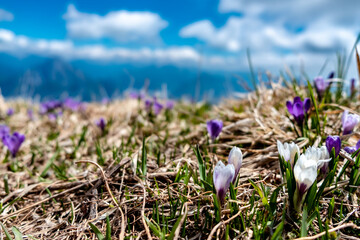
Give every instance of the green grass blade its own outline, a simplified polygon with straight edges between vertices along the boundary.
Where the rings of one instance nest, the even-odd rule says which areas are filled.
[[[52,165],[54,161],[58,156],[60,152],[59,148],[47,163],[45,167],[40,176],[43,178],[45,177],[48,171]]]
[[[12,229],[13,234],[14,232],[15,240],[23,240],[23,236],[21,232],[14,226],[13,225]]]
[[[105,237],[104,236],[98,228],[93,224],[89,222],[89,224],[91,228],[96,235],[98,239],[99,240],[105,240]]]
[[[111,240],[111,227],[109,217],[108,215],[106,218],[106,235],[105,239],[107,240]]]
[[[1,223],[0,223],[3,230],[5,234],[6,238],[6,240],[13,240],[11,236],[5,226]]]

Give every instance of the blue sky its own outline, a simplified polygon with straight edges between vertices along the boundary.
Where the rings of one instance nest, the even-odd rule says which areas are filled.
[[[350,48],[354,42],[359,31],[360,16],[358,12],[360,4],[357,0],[332,1],[322,0],[306,1],[296,0],[292,1],[282,0],[263,1],[257,0],[187,0],[177,1],[173,0],[163,1],[158,0],[148,1],[143,0],[101,1],[90,0],[76,1],[36,1],[17,1],[3,0],[0,4],[0,52],[22,57],[29,55],[52,56],[70,60],[87,60],[111,63],[139,63],[164,65],[169,64],[181,67],[190,68],[201,64],[204,69],[228,72],[235,71],[244,71],[248,68],[245,55],[247,47],[251,49],[254,64],[263,69],[277,71],[285,65],[294,66],[304,66],[313,72],[320,68],[327,58],[332,59],[329,64],[335,66],[335,52]]]

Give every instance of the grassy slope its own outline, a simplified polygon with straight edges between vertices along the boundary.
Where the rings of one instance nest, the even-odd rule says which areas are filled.
[[[300,147],[322,144],[325,136],[339,134],[341,130],[340,106],[326,107],[320,109],[322,136],[316,137],[316,129],[310,129],[308,138],[299,138],[293,129],[293,124],[287,116],[285,101],[296,95],[292,89],[285,88],[273,83],[270,90],[260,89],[259,97],[251,94],[244,100],[227,100],[216,106],[201,104],[178,103],[173,111],[150,117],[136,100],[123,100],[114,102],[107,106],[91,103],[84,112],[65,111],[63,116],[56,122],[50,122],[47,117],[36,115],[33,121],[28,120],[26,113],[28,106],[24,102],[0,103],[4,111],[9,105],[17,109],[15,115],[0,122],[8,124],[12,130],[25,134],[26,140],[17,158],[0,165],[0,197],[2,201],[0,220],[12,235],[11,227],[16,227],[24,235],[30,235],[37,239],[95,239],[97,229],[105,236],[107,225],[112,226],[110,230],[114,240],[123,236],[127,239],[173,238],[204,239],[211,237],[226,238],[263,239],[277,236],[281,239],[299,237],[305,233],[312,236],[336,227],[342,228],[336,234],[342,238],[359,235],[360,230],[348,223],[355,222],[359,227],[358,192],[350,194],[347,186],[353,162],[349,166],[336,188],[327,187],[321,197],[318,209],[310,209],[305,222],[310,222],[305,227],[301,217],[289,211],[286,188],[282,187],[276,141],[297,141]],[[214,204],[212,192],[212,170],[218,160],[225,161],[232,146],[239,146],[245,155],[238,185],[219,212]],[[223,132],[214,144],[207,137],[205,121],[213,118],[223,119],[224,123]],[[205,163],[208,185],[199,180],[199,164],[193,149],[197,143]],[[93,122],[103,116],[110,122],[107,133],[103,137]],[[356,133],[344,140],[344,144],[355,145],[359,137]],[[7,150],[1,145],[0,159],[5,159]],[[341,156],[337,169],[341,169],[346,160]],[[345,103],[358,112],[358,104]],[[256,191],[250,183],[249,178],[259,187]],[[306,89],[299,89],[303,96],[308,94]],[[272,194],[278,188],[279,194],[271,199]],[[103,182],[101,169],[107,177]],[[310,116],[316,115],[313,108]],[[9,189],[7,194],[5,186],[6,182]],[[219,216],[223,222],[218,224]],[[105,222],[109,215],[109,224]],[[334,197],[334,204],[329,203]],[[89,222],[96,226],[91,228]]]

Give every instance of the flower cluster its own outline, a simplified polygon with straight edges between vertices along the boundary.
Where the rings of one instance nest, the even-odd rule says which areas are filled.
[[[311,147],[307,148],[303,154],[300,154],[300,150],[298,146],[294,143],[285,143],[283,144],[279,141],[277,141],[278,150],[281,162],[284,161],[281,166],[287,165],[284,163],[289,162],[289,170],[293,172],[294,180],[295,178],[296,186],[295,195],[293,200],[295,209],[298,211],[300,210],[305,197],[308,190],[314,183],[318,176],[318,172],[322,173],[323,176],[325,176],[329,170],[329,164],[331,160],[331,152],[335,151],[335,159],[339,153],[341,146],[341,139],[337,136],[328,136],[326,140],[326,146],[316,147]]]
[[[0,125],[0,136],[3,143],[8,149],[13,157],[15,157],[25,139],[25,136],[17,132],[15,132],[11,135],[9,127],[8,127],[5,125]]]
[[[169,110],[173,109],[174,105],[175,105],[173,101],[169,100],[168,100],[164,103],[160,102],[156,97],[151,98],[153,99],[145,99],[145,101],[144,102],[146,111],[155,113],[155,115],[159,115],[162,111],[163,109],[168,110]]]
[[[225,166],[223,162],[219,161],[215,167],[214,169],[213,176],[213,182],[215,187],[216,193],[217,196],[221,203],[223,203],[225,198],[226,193],[230,186],[230,183],[235,183],[238,176],[242,164],[242,160],[243,158],[242,153],[240,149],[236,147],[233,147],[229,154],[228,161],[228,165]]]

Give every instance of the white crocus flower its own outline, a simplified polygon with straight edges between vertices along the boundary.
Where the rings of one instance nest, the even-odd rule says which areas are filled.
[[[242,152],[238,147],[233,147],[229,154],[228,161],[229,164],[233,164],[235,169],[235,176],[233,180],[233,182],[234,184],[239,173],[240,169],[242,165],[242,161],[243,157]]]
[[[227,191],[230,186],[230,184],[234,178],[235,176],[235,169],[233,164],[228,164],[226,167],[220,160],[215,167],[214,169],[213,176],[213,182],[216,190],[216,194],[222,204],[224,202],[225,196]]]
[[[294,167],[294,175],[296,182],[296,192],[294,198],[294,205],[297,211],[300,211],[302,203],[305,198],[306,194],[305,194],[312,185],[317,178],[318,160],[317,156],[317,152],[312,151],[308,151],[307,154],[301,154]]]
[[[291,165],[295,164],[294,163],[295,157],[297,153],[298,158],[300,155],[300,150],[298,146],[298,145],[293,142],[289,143],[285,143],[283,144],[278,140],[277,139],[277,143],[278,151],[279,155],[283,157],[285,161],[290,161]]]
[[[317,166],[320,169],[327,166],[329,161],[331,160],[327,149],[326,146],[321,146],[323,147],[309,147],[305,152],[305,157],[306,155],[307,159],[311,159],[316,160]]]

